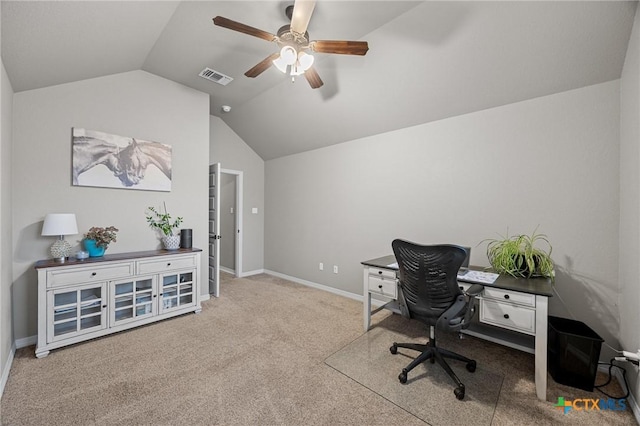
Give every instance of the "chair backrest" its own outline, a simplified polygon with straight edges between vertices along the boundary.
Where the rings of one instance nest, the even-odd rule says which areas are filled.
[[[454,245],[420,245],[404,240],[397,239],[392,242],[392,248],[398,264],[400,284],[402,288],[409,313],[411,317],[427,323],[434,326],[440,315],[450,307],[461,293],[456,277],[458,271],[465,260],[467,253],[464,248]]]

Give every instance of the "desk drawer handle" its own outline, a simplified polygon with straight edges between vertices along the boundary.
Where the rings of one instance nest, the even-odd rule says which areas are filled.
[[[96,272],[92,272],[91,276],[95,276],[98,274]]]
[[[168,264],[167,262],[167,266],[171,266],[171,265],[170,261]]]
[[[382,289],[383,287],[383,285],[381,284],[377,286],[379,287],[377,288]]]
[[[504,314],[504,318],[507,319],[509,319],[509,315],[508,314]]]
[[[382,271],[378,271],[378,272],[381,276],[383,272]]]
[[[505,299],[509,299],[511,297],[507,294],[505,294],[504,297]]]

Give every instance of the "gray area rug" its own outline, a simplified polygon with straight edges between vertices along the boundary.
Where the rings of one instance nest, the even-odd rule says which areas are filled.
[[[462,401],[457,400],[454,394],[455,383],[438,364],[424,363],[411,371],[406,384],[401,384],[397,377],[401,371],[419,352],[400,348],[395,356],[390,353],[389,348],[393,342],[408,342],[425,343],[426,339],[402,333],[396,330],[377,326],[326,359],[325,363],[388,400],[431,425],[450,425],[459,424],[490,425],[492,421],[504,377],[500,374],[489,371],[479,365],[474,373],[467,372],[464,362],[450,361],[451,367],[465,385],[467,393]],[[411,327],[415,327],[414,321],[405,321]],[[441,344],[445,340],[438,335]]]

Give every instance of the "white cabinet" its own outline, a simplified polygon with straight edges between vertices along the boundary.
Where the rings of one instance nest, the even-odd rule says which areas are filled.
[[[48,259],[37,262],[35,267],[38,272],[38,339],[36,349],[36,357],[47,356],[50,350],[190,312],[201,312],[199,282],[201,249],[195,249],[164,250],[119,254],[84,260],[71,259],[63,264]]]

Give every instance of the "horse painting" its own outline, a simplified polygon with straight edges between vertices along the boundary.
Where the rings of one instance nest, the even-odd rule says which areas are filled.
[[[171,187],[172,169],[171,164],[172,150],[169,145],[132,138],[128,138],[85,129],[73,128],[73,185],[170,191]]]

